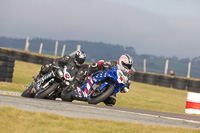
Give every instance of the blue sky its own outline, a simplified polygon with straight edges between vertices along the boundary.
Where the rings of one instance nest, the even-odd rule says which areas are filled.
[[[133,46],[138,54],[149,54],[169,57],[176,56],[180,58],[192,58],[200,56],[200,10],[200,0],[129,0],[0,0],[0,36],[3,36],[17,38],[26,38],[26,36],[33,38],[37,37],[44,38],[49,38],[57,40],[84,40],[96,42],[102,41],[102,42],[127,46]]]

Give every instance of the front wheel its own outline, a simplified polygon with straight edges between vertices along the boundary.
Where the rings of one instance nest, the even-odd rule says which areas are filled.
[[[113,94],[115,87],[111,84],[106,85],[108,86],[104,86],[107,88],[101,89],[105,91],[101,92],[101,94],[96,94],[98,93],[100,93],[95,91],[91,93],[88,99],[88,103],[91,104],[97,104],[101,102],[102,102],[111,95]]]
[[[25,97],[34,98],[35,94],[36,93],[31,93],[31,92],[33,88],[33,84],[32,84],[20,95],[23,97]]]
[[[35,96],[35,98],[45,99],[49,99],[53,100],[56,98],[51,96],[57,88],[58,87],[58,83],[56,82],[54,82],[50,87],[44,90],[39,90],[39,91]]]

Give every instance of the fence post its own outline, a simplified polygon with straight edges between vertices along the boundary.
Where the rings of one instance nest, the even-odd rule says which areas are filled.
[[[189,62],[188,65],[188,69],[187,78],[190,78],[191,64],[191,62]]]
[[[28,35],[26,39],[25,50],[23,51],[28,52],[29,52],[28,47],[29,49],[29,37]]]
[[[164,74],[167,75],[168,68],[169,60],[167,58],[165,65],[165,69]]]
[[[63,57],[65,52],[66,44],[64,44],[63,47],[61,57]]]
[[[57,54],[58,42],[59,41],[56,41],[55,48],[55,53],[54,55],[56,58]]]
[[[146,60],[145,58],[143,63],[144,63],[143,71],[146,72]]]
[[[41,54],[42,53],[43,43],[40,44],[39,54]]]
[[[77,51],[80,51],[81,47],[80,45],[77,45]]]
[[[75,54],[76,54],[77,51],[80,51],[81,46],[79,45],[77,45],[77,50],[71,53],[70,56],[71,56]]]

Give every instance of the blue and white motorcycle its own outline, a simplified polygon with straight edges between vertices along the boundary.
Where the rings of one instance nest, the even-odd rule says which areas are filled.
[[[95,73],[91,74],[87,79],[85,83],[80,87],[77,87],[79,86],[73,84],[68,88],[65,89],[61,94],[61,99],[64,101],[72,102],[73,100],[84,101],[88,102],[90,104],[97,104],[104,101],[105,100],[110,96],[115,93],[117,93],[122,89],[120,88],[124,88],[126,83],[128,82],[128,77],[121,71],[119,66],[117,65],[112,68],[112,70],[108,69],[100,70]]]

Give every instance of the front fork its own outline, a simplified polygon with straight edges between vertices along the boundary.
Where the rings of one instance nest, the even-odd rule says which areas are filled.
[[[32,91],[31,89],[31,93],[35,93],[36,94],[41,88],[45,88],[50,84],[54,82],[54,78],[53,78],[50,80],[42,86],[40,87],[35,80],[33,82],[27,89],[33,86]]]

